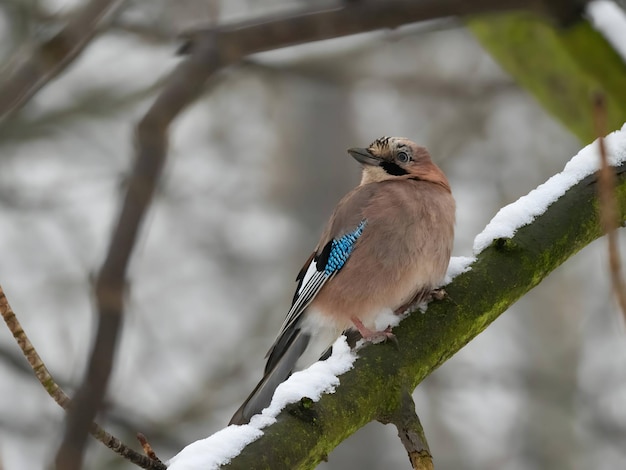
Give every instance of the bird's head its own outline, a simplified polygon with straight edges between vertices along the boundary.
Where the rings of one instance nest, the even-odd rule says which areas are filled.
[[[363,170],[361,184],[397,179],[411,179],[427,181],[438,184],[449,190],[449,183],[443,172],[432,162],[430,155],[426,148],[420,146],[405,137],[383,137],[376,140],[366,148],[351,148],[347,150],[349,154],[362,164]]]

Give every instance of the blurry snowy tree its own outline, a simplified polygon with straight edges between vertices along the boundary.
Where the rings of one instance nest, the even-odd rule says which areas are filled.
[[[494,63],[459,20],[445,19],[258,54],[214,76],[203,94],[178,118],[170,132],[169,155],[128,274],[124,326],[100,422],[128,443],[138,430],[146,434],[162,459],[174,454],[187,443],[220,429],[260,376],[263,354],[280,324],[294,287],[290,282],[317,239],[321,225],[338,199],[358,181],[358,169],[341,150],[386,135],[405,135],[426,145],[450,178],[458,204],[456,255],[470,254],[473,237],[502,205],[514,200],[561,169],[581,145],[566,128],[587,144],[589,128],[567,119],[586,105],[578,99],[576,112],[541,94],[546,88],[506,52],[506,25],[527,31],[533,26],[508,16],[497,24],[477,17],[469,23],[485,47],[564,124],[554,121]],[[5,116],[0,126],[0,282],[27,332],[58,382],[73,396],[81,384],[97,323],[91,304],[94,278],[106,255],[120,195],[125,193],[133,157],[133,129],[169,80],[168,74],[182,59],[174,55],[177,33],[216,22],[223,24],[304,7],[302,1],[139,1],[6,0],[0,4],[2,81],[42,44],[47,46],[31,71],[46,70],[45,86],[23,102],[26,106]],[[626,344],[611,298],[603,244],[594,243],[568,262],[423,383],[414,395],[438,469],[624,468],[625,461]],[[5,470],[45,468],[52,462],[63,435],[65,414],[41,390],[6,329],[0,331],[0,461]],[[371,423],[341,445],[320,468],[410,468],[394,430]],[[105,449],[89,445],[86,468],[137,468]],[[624,78],[600,71],[585,86],[601,83],[612,98],[625,91]],[[66,42],[56,36],[82,6],[86,7]],[[0,112],[10,107],[19,94],[0,85]],[[625,119],[611,107],[612,129]],[[585,49],[582,59],[607,56]],[[541,56],[533,48],[519,57]],[[563,83],[579,83],[571,73]],[[65,52],[74,60],[56,61]]]

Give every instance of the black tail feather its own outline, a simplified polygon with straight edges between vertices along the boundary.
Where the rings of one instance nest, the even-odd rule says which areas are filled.
[[[279,350],[273,349],[268,360],[264,377],[260,381],[250,395],[232,417],[229,424],[247,424],[252,416],[259,413],[270,404],[273,394],[278,385],[284,381],[290,376],[297,361],[303,353],[307,346],[311,337],[308,333],[303,333],[300,329],[296,329],[289,335],[284,335],[285,341],[281,341]]]

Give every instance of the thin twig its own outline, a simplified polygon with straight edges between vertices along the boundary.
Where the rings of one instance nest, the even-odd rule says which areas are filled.
[[[608,158],[603,136],[606,132],[606,103],[603,94],[597,93],[594,97],[594,120],[598,139],[600,158],[600,169],[598,173],[598,195],[600,206],[600,219],[603,230],[607,235],[610,272],[612,287],[625,320],[626,320],[626,286],[622,273],[621,260],[616,229],[619,225],[619,220],[615,190],[615,173],[608,163]]]
[[[152,447],[145,436],[141,433],[137,433],[136,437],[140,443],[146,456],[153,461],[158,462],[162,464],[162,462],[157,456]]]
[[[50,39],[40,44],[26,60],[22,61],[0,86],[0,122],[20,108],[40,89],[52,80],[72,62],[84,49],[95,35],[102,20],[122,5],[125,0],[92,0],[76,12],[68,21],[65,27]]]
[[[27,336],[9,303],[3,290],[0,285],[0,314],[14,337],[40,383],[57,404],[66,410],[70,407],[71,400],[54,380],[41,358]],[[162,462],[153,460],[135,451],[124,444],[117,438],[106,431],[95,422],[90,425],[89,433],[118,454],[144,469],[159,470],[165,470],[166,466]]]

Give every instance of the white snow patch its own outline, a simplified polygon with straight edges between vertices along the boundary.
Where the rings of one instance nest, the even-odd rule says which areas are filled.
[[[585,147],[567,163],[563,171],[553,176],[528,194],[501,209],[480,234],[475,237],[473,249],[475,256],[491,244],[493,240],[500,238],[511,238],[519,228],[531,223],[537,217],[544,213],[546,209],[569,189],[586,177],[598,170],[600,158],[598,141],[597,140]],[[626,123],[621,130],[612,133],[605,137],[605,142],[610,164],[614,166],[621,164],[626,158]]]
[[[471,264],[477,259],[474,257],[459,256],[457,257],[452,257],[450,260],[447,271],[446,276],[444,280],[444,285],[449,284],[455,277],[468,271],[471,269]]]
[[[357,357],[355,353],[351,351],[345,336],[341,335],[333,345],[333,352],[330,358],[325,361],[318,361],[306,369],[292,374],[288,380],[278,386],[269,407],[263,410],[262,414],[251,418],[251,426],[261,420],[260,427],[268,425],[263,422],[263,418],[274,418],[289,404],[298,402],[302,397],[307,397],[317,402],[323,394],[333,393],[340,382],[338,376],[353,368],[353,364]]]
[[[338,376],[351,369],[357,357],[347,344],[346,339],[343,335],[333,344],[333,353],[327,360],[316,362],[308,368],[302,371],[294,373],[288,380],[278,386],[275,392],[270,406],[251,419],[250,424],[244,425],[232,425],[204,439],[199,440],[187,446],[169,461],[168,470],[206,470],[215,469],[229,462],[235,457],[249,444],[260,438],[263,434],[262,429],[274,423],[278,414],[289,404],[297,402],[305,396],[317,402],[323,394],[333,393],[340,382]]]
[[[606,0],[598,0],[588,4],[587,9],[587,13],[591,20],[592,25],[604,36],[625,62],[626,60],[626,12],[618,5],[615,2]]]
[[[168,469],[173,470],[181,470],[210,469],[217,468],[221,465],[228,463],[233,457],[237,455],[250,443],[262,436],[263,432],[258,428],[248,425],[242,426],[229,426],[204,439],[199,440],[192,443],[187,446],[169,461]]]
[[[400,322],[404,317],[401,315],[396,314],[393,310],[389,309],[385,309],[377,315],[375,319],[374,326],[375,331],[384,331],[388,326],[392,328],[398,326]]]

